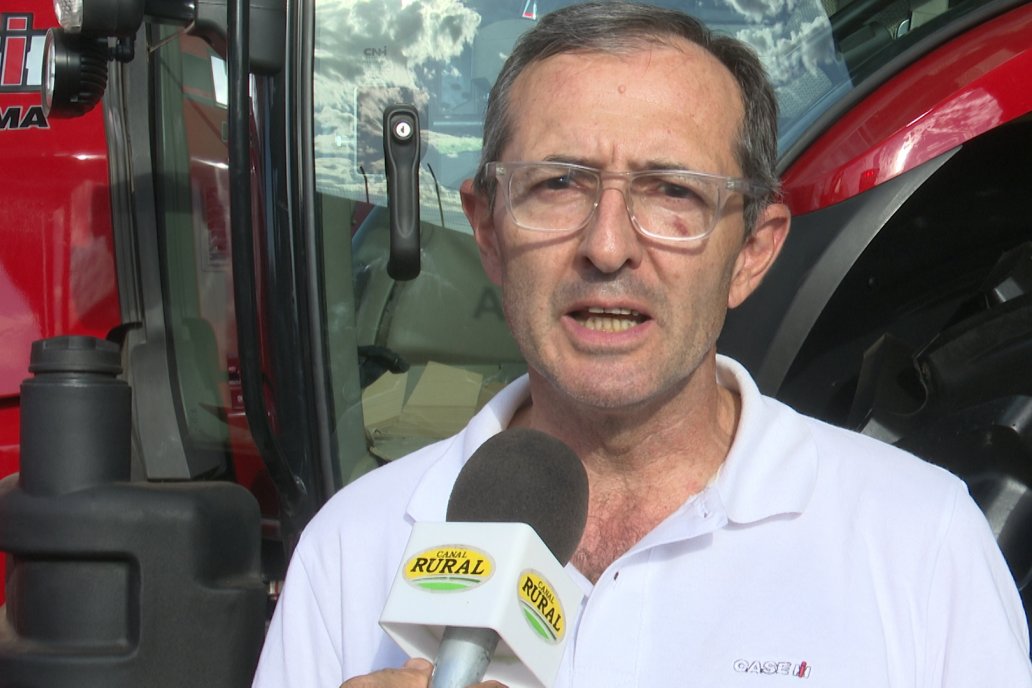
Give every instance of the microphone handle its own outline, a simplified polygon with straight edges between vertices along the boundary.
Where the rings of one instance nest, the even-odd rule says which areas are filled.
[[[499,639],[497,632],[492,629],[482,628],[449,627],[445,628],[430,682],[430,688],[464,688],[482,681]]]

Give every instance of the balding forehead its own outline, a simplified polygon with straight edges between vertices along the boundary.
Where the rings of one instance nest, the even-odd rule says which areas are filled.
[[[550,136],[558,129],[573,137],[589,136],[591,127],[600,126],[600,120],[610,121],[614,113],[625,121],[624,141],[614,140],[614,146],[632,142],[635,137],[659,139],[667,135],[675,145],[678,139],[720,138],[703,142],[690,162],[694,168],[717,173],[738,174],[740,166],[737,148],[745,110],[741,91],[733,75],[716,57],[700,46],[677,37],[664,42],[640,42],[635,50],[565,52],[531,63],[513,84],[507,149],[514,145],[524,149],[530,137]],[[655,152],[648,157],[671,158],[670,151]],[[667,113],[666,118],[649,118],[653,110]],[[542,120],[553,124],[542,130]],[[602,156],[597,150],[590,155]]]

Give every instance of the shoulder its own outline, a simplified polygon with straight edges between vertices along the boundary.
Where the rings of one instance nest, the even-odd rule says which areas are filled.
[[[883,441],[854,431],[841,428],[810,417],[800,416],[807,426],[822,464],[839,472],[842,476],[873,483],[888,483],[904,488],[911,488],[918,484],[934,489],[952,491],[963,486],[963,482],[954,474],[911,453]]]
[[[797,457],[812,457],[823,471],[832,469],[845,472],[855,479],[911,483],[915,481],[951,491],[961,484],[960,479],[947,471],[889,443],[800,413],[776,399],[761,394],[747,371],[733,360],[721,357],[722,383],[735,389],[741,396],[743,409],[739,435],[735,441],[763,453],[782,453]]]
[[[361,552],[363,560],[388,559],[402,550],[413,523],[417,521],[445,521],[447,503],[454,481],[468,458],[482,442],[502,429],[528,392],[526,380],[522,378],[503,389],[475,415],[464,429],[454,436],[431,444],[408,455],[373,470],[341,489],[327,502],[306,527],[297,548],[300,557],[327,562],[327,566],[337,566],[339,561],[333,561],[345,553]]]
[[[882,524],[896,523],[896,527],[906,528],[908,523],[922,523],[925,528],[942,529],[942,518],[953,514],[959,501],[969,500],[966,484],[950,472],[885,442],[802,414],[777,400],[761,394],[749,374],[736,362],[722,358],[720,365],[721,384],[738,392],[742,400],[742,415],[726,468],[735,479],[735,490],[743,496],[729,498],[743,518],[750,520],[775,513],[822,512],[824,516],[856,517],[867,514]]]
[[[806,432],[814,453],[817,468],[816,497],[824,496],[827,504],[834,504],[845,518],[857,518],[870,524],[880,524],[898,535],[914,528],[930,537],[943,537],[954,525],[956,519],[969,520],[974,518],[984,523],[984,518],[974,505],[965,482],[944,468],[886,442],[803,415],[784,407],[778,415],[794,414],[795,420]],[[781,404],[772,400],[765,400],[768,405]]]
[[[299,551],[314,549],[324,552],[329,542],[339,541],[348,546],[375,545],[389,531],[405,527],[410,503],[422,484],[436,474],[447,473],[453,481],[462,463],[460,434],[427,446],[407,456],[374,469],[338,491],[320,510],[306,527],[299,543]],[[448,464],[454,464],[454,470],[448,470]],[[441,517],[443,520],[443,500]]]

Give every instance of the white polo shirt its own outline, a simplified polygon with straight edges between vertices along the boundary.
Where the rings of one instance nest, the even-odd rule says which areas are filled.
[[[742,414],[732,448],[716,479],[611,565],[594,587],[570,565],[587,596],[578,616],[570,619],[566,654],[556,688],[646,687],[767,688],[796,685],[817,688],[1022,688],[1032,686],[1027,625],[1016,588],[983,516],[958,477],[887,445],[806,417],[759,393],[748,373],[735,362],[719,356],[719,381],[742,397]],[[500,392],[459,434],[366,475],[337,494],[308,526],[295,552],[253,685],[262,688],[336,688],[347,678],[403,663],[406,657],[376,624],[414,521],[444,521],[448,495],[462,464],[485,439],[504,428],[530,391],[525,377]]]

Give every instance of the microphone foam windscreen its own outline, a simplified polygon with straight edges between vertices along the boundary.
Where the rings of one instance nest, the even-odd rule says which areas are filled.
[[[588,480],[581,461],[567,445],[555,438],[540,432],[524,428],[515,428],[500,432],[483,443],[468,460],[459,475],[449,498],[447,520],[454,522],[520,522],[530,524],[558,561],[565,565],[577,548],[586,522],[588,499]]]

